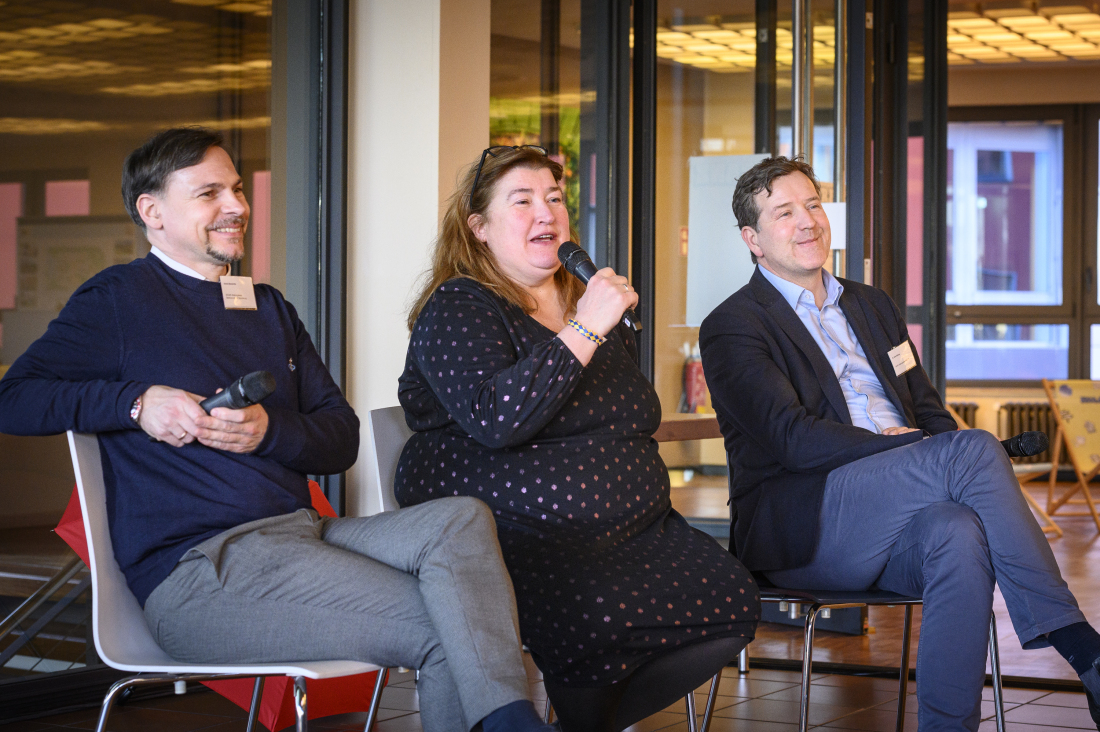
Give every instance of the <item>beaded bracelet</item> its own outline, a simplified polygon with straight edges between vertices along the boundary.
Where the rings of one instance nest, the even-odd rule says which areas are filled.
[[[606,338],[586,329],[586,328],[574,319],[570,318],[567,322],[572,328],[584,336],[584,337],[598,345],[602,345],[606,342]]]

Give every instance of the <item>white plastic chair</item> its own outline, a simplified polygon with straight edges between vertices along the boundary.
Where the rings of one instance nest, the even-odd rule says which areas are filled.
[[[367,420],[370,451],[368,468],[377,487],[379,504],[382,511],[396,510],[398,506],[394,493],[394,485],[397,466],[403,447],[413,432],[407,427],[402,406],[370,410]],[[708,732],[721,676],[721,672],[712,679],[701,727],[697,721],[694,694],[688,694],[686,699],[689,732]],[[550,723],[553,719],[553,710],[548,698],[543,718]]]
[[[322,679],[379,671],[364,730],[369,731],[374,723],[387,669],[369,663],[341,660],[256,664],[194,664],[175,661],[159,647],[147,627],[142,610],[128,586],[115,558],[107,521],[105,491],[99,443],[96,434],[79,434],[69,431],[68,435],[88,546],[93,594],[93,634],[96,649],[102,661],[113,668],[140,674],[117,681],[105,696],[95,732],[104,732],[108,716],[117,698],[125,689],[139,684],[174,683],[178,693],[185,693],[187,681],[221,680],[233,678],[257,677],[247,729],[251,732],[255,723],[265,676],[293,676],[297,732],[307,731],[306,679]]]
[[[413,433],[406,424],[403,407],[397,406],[371,410],[368,415],[367,424],[370,449],[368,459],[368,469],[375,484],[379,506],[382,512],[399,509],[394,492],[394,486],[397,467],[403,447]]]

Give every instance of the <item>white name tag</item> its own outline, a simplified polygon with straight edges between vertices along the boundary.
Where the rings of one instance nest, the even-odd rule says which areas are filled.
[[[918,364],[909,341],[905,341],[896,347],[888,351],[888,355],[895,371],[895,375],[899,376],[914,368]]]
[[[256,310],[257,306],[253,287],[252,278],[240,276],[226,276],[220,277],[224,308],[231,310]]]

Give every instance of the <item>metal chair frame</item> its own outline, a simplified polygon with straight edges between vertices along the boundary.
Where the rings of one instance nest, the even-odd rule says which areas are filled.
[[[896,732],[903,732],[908,689],[913,606],[922,604],[922,599],[879,590],[871,590],[864,592],[834,592],[761,587],[761,602],[789,604],[794,619],[805,606],[804,635],[800,703],[799,732],[807,732],[809,725],[809,709],[811,685],[813,642],[816,620],[823,611],[849,607],[872,606],[904,606],[905,612],[899,673],[899,694]],[[997,732],[1005,732],[1005,725],[999,653],[995,615],[991,614],[989,630],[989,650]],[[746,646],[739,658],[739,669],[742,674],[750,672]]]

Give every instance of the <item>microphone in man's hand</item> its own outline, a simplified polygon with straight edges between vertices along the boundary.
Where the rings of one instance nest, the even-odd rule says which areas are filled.
[[[259,402],[268,396],[275,390],[276,382],[272,374],[266,371],[257,371],[248,374],[238,379],[225,389],[201,402],[200,406],[208,415],[214,408],[223,407],[235,409],[241,409]]]
[[[1049,448],[1049,439],[1045,432],[1038,431],[1027,431],[1000,442],[1009,457],[1030,457],[1043,452]]]
[[[587,284],[591,278],[598,270],[585,250],[572,241],[566,241],[560,245],[556,255],[568,273],[579,279],[582,283]],[[641,326],[637,321],[637,317],[633,310],[629,308],[622,314],[622,322],[636,332],[641,330]]]

